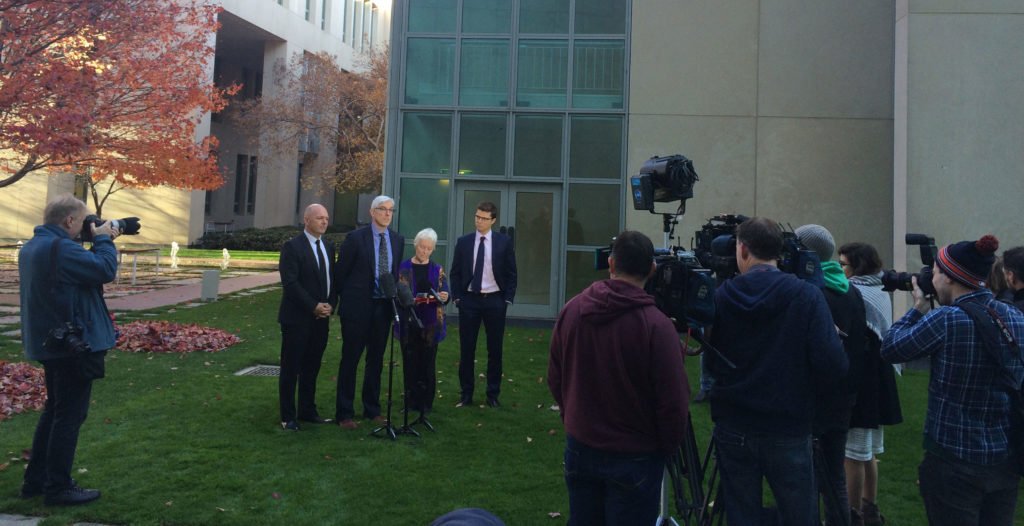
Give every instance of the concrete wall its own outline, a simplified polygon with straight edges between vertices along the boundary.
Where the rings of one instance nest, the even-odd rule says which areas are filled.
[[[695,1],[659,0],[633,3],[629,109],[628,171],[635,172],[650,155],[681,153],[692,159],[701,178],[677,232],[678,242],[689,247],[692,234],[711,215],[729,212],[762,215],[796,226],[813,222],[828,226],[839,243],[860,240],[876,244],[886,260],[891,258],[894,6],[891,0],[848,2],[844,0],[784,0],[765,2],[750,0]],[[634,211],[626,195],[626,227],[642,230],[661,241],[661,217]],[[674,210],[674,205],[661,204],[658,209]]]
[[[898,232],[893,244],[902,245],[904,232],[923,232],[934,236],[939,245],[992,233],[999,237],[1003,249],[1024,244],[1020,226],[1019,196],[1024,195],[1024,96],[1024,3],[1016,0],[901,0],[898,5],[896,72],[896,153],[894,188],[906,194],[905,206],[899,199],[893,216]],[[897,258],[915,270],[919,265],[916,249],[911,251],[908,258]]]

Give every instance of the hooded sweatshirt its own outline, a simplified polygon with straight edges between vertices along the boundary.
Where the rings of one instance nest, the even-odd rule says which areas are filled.
[[[757,265],[741,275],[726,281],[716,289],[716,314],[710,342],[719,354],[707,352],[706,361],[716,380],[710,396],[712,418],[716,423],[741,432],[793,435],[810,434],[814,412],[815,397],[832,391],[847,371],[848,362],[824,297],[818,288],[770,265]],[[734,364],[735,368],[728,366],[722,355]]]
[[[683,363],[683,352],[679,337],[671,321],[655,307],[653,298],[642,289],[622,280],[609,279],[595,283],[567,303],[557,318],[551,341],[548,380],[550,390],[559,406],[567,433],[580,442],[598,450],[627,453],[674,452],[682,442],[688,419],[688,382]]]

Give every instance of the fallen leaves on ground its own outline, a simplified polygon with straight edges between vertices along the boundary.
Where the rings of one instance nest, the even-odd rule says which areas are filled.
[[[239,337],[223,330],[192,324],[182,324],[163,321],[136,321],[118,327],[120,334],[116,345],[118,349],[128,352],[185,353],[201,351],[206,352],[217,352],[242,341]]]
[[[14,415],[28,411],[41,410],[45,404],[46,396],[46,390],[43,369],[36,367],[24,362],[8,362],[0,361],[0,421],[6,420]]]

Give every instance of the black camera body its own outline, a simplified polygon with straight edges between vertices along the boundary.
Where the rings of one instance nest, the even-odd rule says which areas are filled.
[[[69,322],[65,322],[60,325],[49,332],[43,344],[43,348],[50,352],[57,353],[61,353],[78,354],[91,352],[91,348],[84,338],[84,330],[81,326],[75,325]]]
[[[128,218],[114,219],[110,220],[112,227],[120,230],[120,234],[127,235],[137,235],[141,228],[140,219],[137,217],[126,217]],[[82,241],[93,241],[92,231],[89,225],[94,225],[98,227],[106,221],[91,213],[84,220],[81,235]]]
[[[697,328],[710,325],[714,319],[715,307],[714,300],[715,280],[711,270],[703,267],[694,252],[686,251],[677,247],[673,249],[657,249],[655,257],[656,270],[645,284],[645,290],[654,297],[657,308],[673,321],[678,332],[685,332],[691,328]]]
[[[893,291],[897,290],[912,291],[913,287],[912,277],[917,277],[918,286],[924,294],[931,296],[937,294],[931,279],[933,275],[932,269],[937,253],[937,248],[933,238],[923,234],[907,233],[904,241],[908,245],[916,245],[920,247],[920,258],[923,264],[921,271],[916,274],[905,272],[899,272],[894,269],[887,270],[883,274],[881,279],[884,291]]]
[[[737,226],[749,218],[743,214],[721,214],[710,218],[700,230],[695,232],[695,253],[702,264],[713,271],[720,282],[740,274],[735,254],[736,242],[735,230]],[[794,233],[783,231],[783,246],[778,259],[778,268],[799,278],[820,287],[824,285],[824,279],[819,258],[817,254],[805,247]]]

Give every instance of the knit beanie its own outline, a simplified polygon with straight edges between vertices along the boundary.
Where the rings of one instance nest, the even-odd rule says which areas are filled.
[[[973,289],[983,288],[987,286],[986,280],[995,261],[995,253],[998,249],[999,245],[998,239],[992,235],[986,235],[976,241],[964,241],[944,246],[939,250],[936,262],[942,271],[956,281]]]
[[[808,224],[800,227],[795,230],[796,235],[802,244],[817,254],[820,261],[825,262],[831,260],[835,250],[835,244],[834,239],[830,232],[825,228],[819,225],[813,224]]]

